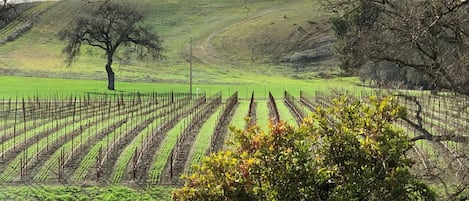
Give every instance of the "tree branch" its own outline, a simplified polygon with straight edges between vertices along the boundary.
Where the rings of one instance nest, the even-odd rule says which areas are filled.
[[[101,44],[96,43],[92,42],[89,38],[83,38],[82,40],[86,42],[87,42],[87,44],[91,46],[100,48],[106,51],[107,50],[106,47],[105,47]]]
[[[420,135],[410,139],[409,141],[427,140],[434,141],[449,141],[467,144],[469,144],[469,137],[465,136],[457,135],[453,134],[451,135],[441,135],[437,136],[431,135]]]

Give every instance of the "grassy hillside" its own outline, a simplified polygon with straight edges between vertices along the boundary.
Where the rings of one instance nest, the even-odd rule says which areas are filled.
[[[157,1],[142,0],[132,3],[144,12],[147,18],[146,22],[164,39],[165,57],[162,61],[116,61],[114,67],[118,81],[129,81],[183,83],[188,79],[188,60],[190,39],[193,38],[193,49],[195,61],[194,70],[195,83],[207,84],[214,83],[228,83],[232,84],[245,83],[262,83],[281,77],[307,79],[315,79],[316,73],[295,73],[289,64],[278,62],[282,58],[295,52],[310,48],[330,34],[323,17],[318,17],[322,13],[315,3],[307,0],[283,1],[244,1],[214,0],[199,1],[193,0],[161,0]],[[83,8],[80,1],[64,1],[60,2],[41,2],[30,11],[46,10],[39,18],[30,31],[14,41],[0,46],[0,75],[94,79],[105,80],[104,61],[102,52],[89,48],[85,50],[79,60],[69,67],[65,65],[61,51],[64,45],[57,37],[57,32],[69,23],[72,18]],[[311,70],[317,70],[317,64],[312,66]],[[297,31],[300,25],[304,30]]]

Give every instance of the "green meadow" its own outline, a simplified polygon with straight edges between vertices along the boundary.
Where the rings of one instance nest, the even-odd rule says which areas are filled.
[[[0,99],[6,99],[20,97],[35,97],[33,96],[45,97],[53,95],[62,95],[67,98],[70,95],[97,94],[110,94],[133,93],[168,92],[172,91],[177,92],[189,92],[191,86],[186,83],[168,83],[130,82],[117,82],[117,91],[110,91],[105,88],[107,81],[91,80],[82,80],[50,78],[20,77],[10,76],[0,76]],[[338,78],[327,80],[320,79],[312,81],[292,80],[281,78],[273,78],[269,81],[256,83],[220,84],[202,84],[194,83],[193,88],[193,93],[197,93],[210,95],[221,91],[225,98],[238,90],[241,99],[249,99],[253,91],[255,93],[255,97],[265,99],[268,95],[269,90],[277,98],[283,97],[283,91],[287,91],[298,96],[301,90],[309,93],[320,92],[327,92],[334,88],[353,91],[366,90],[359,86],[359,82],[357,78],[349,77],[351,78]]]

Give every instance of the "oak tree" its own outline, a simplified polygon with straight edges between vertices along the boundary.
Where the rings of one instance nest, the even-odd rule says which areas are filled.
[[[156,59],[161,58],[162,42],[160,38],[152,32],[151,28],[143,24],[144,16],[137,10],[133,8],[114,1],[105,1],[96,6],[88,6],[83,13],[80,14],[69,27],[59,33],[61,40],[65,40],[67,44],[63,51],[67,56],[67,60],[69,64],[79,55],[81,47],[84,44],[104,50],[107,61],[105,68],[108,79],[108,90],[115,90],[114,82],[115,78],[112,67],[113,59],[116,55],[121,47],[131,50],[125,53],[133,52],[140,59],[148,58]]]

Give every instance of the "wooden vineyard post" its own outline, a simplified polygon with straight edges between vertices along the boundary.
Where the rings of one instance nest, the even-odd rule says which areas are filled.
[[[21,179],[23,180],[27,173],[27,168],[26,170],[27,162],[27,150],[25,149],[23,153],[24,153],[23,156],[24,157],[21,165]]]
[[[75,123],[76,108],[76,104],[77,100],[75,95],[73,105],[72,123],[72,124]],[[73,140],[73,135],[72,138]]]
[[[112,132],[113,134],[113,143],[116,143],[116,136],[117,128],[119,128],[119,134],[121,132],[122,124],[118,125],[120,126],[114,128]]]
[[[174,148],[172,152],[171,151],[170,164],[170,179],[172,182],[173,176],[173,168],[174,154]]]
[[[124,101],[124,96],[121,92],[121,97],[120,95],[122,106],[125,108],[126,105]]]
[[[431,111],[429,111],[430,113],[430,119],[434,119],[435,117],[435,97],[430,96],[428,99],[430,100],[428,100],[429,104],[429,110],[431,107]],[[428,125],[430,126],[430,133],[433,133],[433,124]],[[433,101],[432,102],[432,103],[429,102]]]
[[[157,105],[159,103],[158,100],[158,94],[159,93],[155,92],[155,104]]]
[[[84,144],[83,143],[83,128],[81,124],[80,126],[80,145]],[[81,147],[81,152],[83,150],[83,146],[79,146]],[[81,123],[81,120],[80,121]]]
[[[144,134],[142,134],[141,137],[141,142],[140,147],[142,147],[142,150],[145,142],[144,138]],[[147,133],[148,133],[148,132],[147,131]]]
[[[58,160],[59,160],[58,163],[58,180],[60,181],[62,180],[63,172],[64,155],[65,154],[64,152],[64,148],[62,148],[60,154],[60,156]]]
[[[110,96],[109,101],[108,108],[107,119],[108,117],[107,124],[107,129],[110,129],[110,124],[111,116],[110,118],[111,111],[112,99]],[[115,119],[114,117],[113,119]]]
[[[62,138],[64,143],[65,142],[67,141],[67,132],[68,118],[68,114],[65,118],[64,129],[64,138]]]
[[[114,95],[115,102],[117,103],[118,110],[118,114],[120,114],[121,105],[118,95]]]
[[[24,158],[22,157],[21,156],[20,165],[20,177],[22,181],[24,176],[23,173],[23,162]]]
[[[109,135],[106,135],[106,153],[109,149],[109,142],[110,144],[109,139]]]
[[[133,179],[136,180],[137,176],[137,163],[138,155],[137,157],[138,153],[138,149],[136,146],[133,159],[132,173],[133,171]]]
[[[86,129],[89,131],[87,132],[88,134],[86,139],[87,141],[88,144],[90,140],[91,130],[92,129]],[[88,120],[88,125],[90,125],[91,124],[91,120]]]
[[[210,139],[211,144],[209,150],[209,154],[212,154],[214,146],[214,137],[215,136],[211,135],[211,141]],[[217,133],[219,132],[215,131],[216,134],[219,134]]]
[[[58,173],[58,180],[61,181],[61,172],[60,161],[62,156],[62,152],[61,150],[60,156],[58,160],[59,160],[58,163],[57,169]]]
[[[128,114],[126,114],[125,119],[124,125],[120,126],[119,129],[119,133],[122,134],[122,130],[124,129],[127,130],[128,118]],[[118,139],[119,141],[120,143],[120,138]],[[124,136],[127,137],[127,135]]]
[[[38,155],[39,151],[39,137],[40,136],[36,135],[36,151],[37,155],[36,153],[36,159],[39,160],[39,153]]]
[[[24,153],[25,157],[24,166],[24,175],[27,175],[27,165],[28,155],[27,150],[25,147]]]
[[[17,107],[18,101],[16,97],[15,104],[15,108],[14,123],[13,141],[13,150],[16,151],[16,128],[17,124],[16,126],[17,122]]]
[[[25,103],[24,96],[22,99],[22,103],[23,119],[23,132],[26,133],[26,116]]]
[[[137,104],[140,105],[142,101],[142,97],[141,96],[143,95],[139,93],[141,92],[137,92]]]
[[[96,181],[99,181],[101,168],[100,163],[102,155],[102,147],[99,148],[97,159],[96,162]]]
[[[55,130],[57,131],[59,127],[59,122],[58,118],[55,122]],[[57,141],[57,140],[53,143],[54,145]],[[54,133],[53,131],[52,135],[53,135],[54,135]],[[55,134],[55,135],[56,135],[58,134]],[[55,136],[53,136],[51,136],[53,137]],[[55,132],[56,133],[58,132]]]
[[[10,115],[11,105],[11,97],[8,102],[8,109],[6,115],[5,113],[4,124],[6,127],[8,116]],[[6,135],[6,128],[4,131],[4,135],[2,135],[2,162],[4,159],[4,143],[5,139],[4,138]]]

